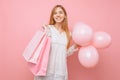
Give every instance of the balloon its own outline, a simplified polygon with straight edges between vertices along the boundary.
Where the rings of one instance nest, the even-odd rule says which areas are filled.
[[[78,58],[80,62],[82,65],[83,66],[87,68],[89,68],[93,67],[97,64],[99,59],[99,55],[95,47],[91,45],[90,45],[86,47],[81,47],[78,54]]]
[[[79,23],[75,24],[75,25],[73,29],[72,36],[72,37],[75,43],[79,45],[84,46],[88,45],[92,39],[93,35],[93,30],[87,25],[82,23]]]
[[[108,33],[104,32],[100,31],[102,32],[96,32],[93,37],[92,45],[96,47],[97,48],[108,48],[106,47],[110,46],[111,41],[111,37]]]

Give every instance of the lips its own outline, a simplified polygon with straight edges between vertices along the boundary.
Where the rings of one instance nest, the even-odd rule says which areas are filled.
[[[62,18],[58,17],[57,16],[56,20],[60,20]]]
[[[54,17],[55,21],[58,22],[62,22],[63,20],[63,18],[59,16]]]

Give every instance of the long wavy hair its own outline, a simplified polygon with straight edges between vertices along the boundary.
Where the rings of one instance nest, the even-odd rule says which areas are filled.
[[[68,30],[68,25],[67,14],[65,8],[61,5],[56,5],[52,10],[50,17],[49,23],[50,25],[54,25],[55,23],[55,21],[53,17],[54,13],[56,8],[60,7],[63,11],[65,15],[65,17],[62,23],[62,27],[61,28],[65,31],[67,36],[68,42],[66,48],[67,46],[67,50],[70,46],[70,42],[71,38],[69,28]]]

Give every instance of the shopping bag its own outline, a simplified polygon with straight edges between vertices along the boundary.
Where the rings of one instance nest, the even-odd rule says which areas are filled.
[[[27,47],[25,49],[23,55],[28,64],[28,67],[30,70],[34,75],[38,75],[42,76],[46,75],[47,68],[49,56],[50,48],[51,38],[47,36],[47,33],[45,33],[47,32],[37,31],[35,35],[34,35],[32,39],[29,43]]]
[[[40,44],[41,41],[41,42],[45,34],[47,33],[44,32],[39,30],[35,34],[27,46],[26,46],[25,50],[24,49],[23,56],[27,62],[36,63],[37,61],[35,61],[35,56],[34,57],[32,57],[39,44]],[[36,58],[38,58],[39,55],[36,53]],[[33,58],[34,58],[34,61]],[[31,57],[32,57],[32,58]]]
[[[41,58],[42,56],[42,52],[43,54],[44,47],[46,47],[47,39],[48,38],[47,34],[43,33],[42,37],[39,39],[41,39],[39,43],[33,53],[31,57],[30,57],[28,62],[35,63],[36,64],[38,60],[38,58]]]
[[[48,63],[50,50],[50,45],[51,41],[50,37],[46,37],[46,39],[44,39],[45,43],[43,46],[42,51],[41,49],[40,55],[38,59],[38,62],[35,64],[28,62],[28,67],[32,73],[36,76],[45,76],[46,75]],[[36,51],[37,51],[37,50],[36,49]]]

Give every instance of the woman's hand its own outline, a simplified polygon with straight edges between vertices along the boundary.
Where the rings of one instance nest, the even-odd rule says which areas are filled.
[[[75,48],[78,48],[78,50],[81,46],[77,44],[74,44]]]
[[[45,30],[47,30],[48,27],[49,26],[45,24],[41,27]]]
[[[49,25],[44,24],[42,27],[43,27],[44,31],[47,35],[47,36],[51,37],[51,34]]]

